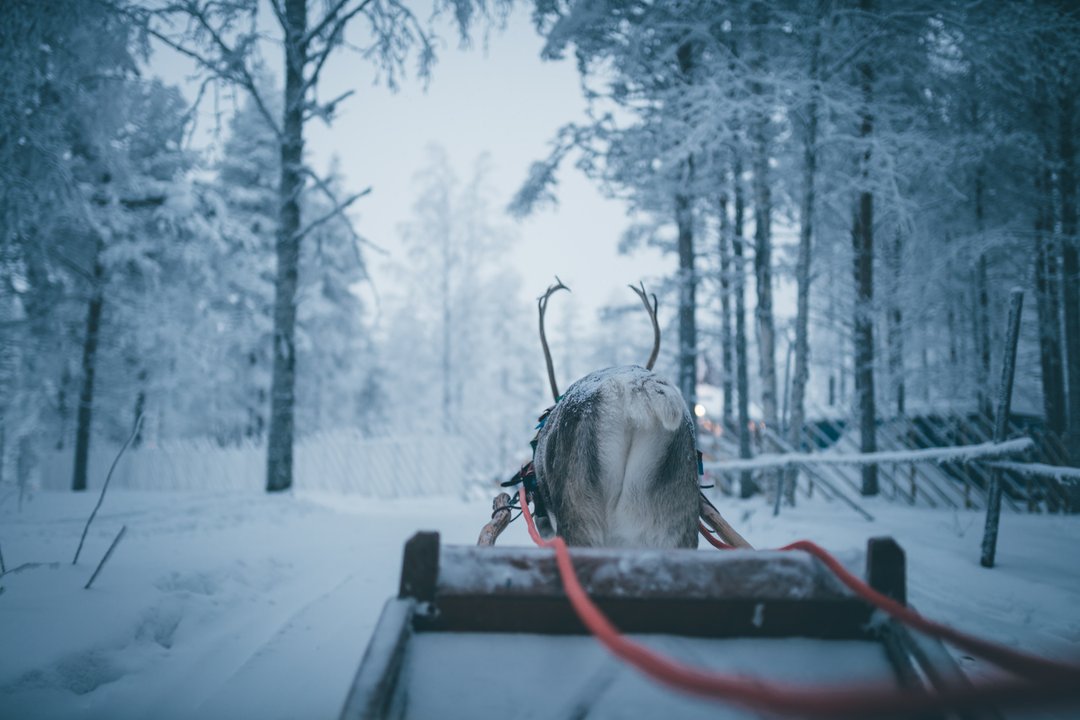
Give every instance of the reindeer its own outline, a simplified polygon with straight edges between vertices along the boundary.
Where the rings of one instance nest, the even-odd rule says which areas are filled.
[[[538,299],[539,328],[554,405],[544,419],[537,438],[533,463],[539,496],[537,524],[542,535],[559,534],[569,545],[615,547],[696,548],[698,543],[698,518],[700,512],[730,544],[748,547],[700,493],[694,423],[680,390],[652,371],[661,345],[655,294],[650,302],[643,286],[630,286],[644,304],[654,328],[654,345],[646,366],[621,366],[595,371],[574,382],[560,398],[543,323],[548,302],[555,292],[568,289],[559,279]]]

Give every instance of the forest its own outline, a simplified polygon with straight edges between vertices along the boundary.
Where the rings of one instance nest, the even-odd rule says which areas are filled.
[[[512,472],[545,396],[532,301],[544,287],[522,288],[507,258],[516,224],[559,207],[559,178],[581,172],[634,218],[617,243],[621,254],[656,248],[678,260],[676,271],[642,279],[659,297],[665,342],[658,369],[673,378],[691,409],[717,396],[697,426],[716,457],[808,448],[807,425],[824,418],[842,422],[862,452],[875,452],[883,422],[937,414],[992,417],[1004,348],[1009,293],[1025,291],[1013,412],[1057,450],[1051,464],[1080,463],[1080,290],[1076,108],[1080,79],[1080,10],[1070,2],[769,1],[471,0],[258,1],[7,0],[0,8],[0,44],[5,77],[0,100],[0,488],[22,487],[47,468],[64,467],[63,486],[84,491],[94,443],[255,448],[266,463],[261,481],[268,492],[292,487],[299,440],[349,428],[365,438],[455,437],[472,455],[465,469],[483,481]],[[354,215],[371,189],[350,187],[334,164],[325,172],[310,164],[305,143],[315,123],[329,123],[363,86],[329,98],[319,82],[331,56],[350,55],[387,85],[438,81],[439,55],[501,31],[510,13],[528,13],[547,60],[574,62],[587,111],[552,135],[507,204],[490,185],[483,158],[463,181],[437,146],[417,173],[413,208],[396,237],[371,239]],[[626,298],[554,343],[564,369],[642,362],[649,347],[640,305],[626,289]],[[155,77],[153,57],[164,48],[191,63],[197,79],[181,89]],[[198,110],[211,102],[222,119],[210,151],[193,128]],[[388,243],[406,259],[389,270],[375,268]],[[879,493],[877,466],[866,465],[860,492]]]

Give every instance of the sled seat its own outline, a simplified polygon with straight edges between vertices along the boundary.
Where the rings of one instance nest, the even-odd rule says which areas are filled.
[[[387,601],[344,705],[342,720],[375,718],[588,717],[752,718],[760,715],[729,704],[689,696],[649,680],[614,657],[585,630],[566,599],[552,552],[541,548],[440,545],[438,534],[421,532],[406,543],[398,598]],[[771,551],[626,550],[573,548],[573,565],[589,596],[623,633],[690,666],[800,685],[848,685],[883,681],[917,693],[927,685],[963,681],[962,673],[940,643],[914,634],[884,617],[842,585],[820,561],[804,553]],[[904,552],[890,538],[876,538],[867,545],[867,580],[876,590],[905,603],[906,587]]]

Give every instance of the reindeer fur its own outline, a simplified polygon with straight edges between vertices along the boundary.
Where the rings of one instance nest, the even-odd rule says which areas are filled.
[[[610,547],[695,548],[698,542],[699,489],[693,421],[678,389],[651,371],[638,366],[623,366],[593,372],[573,384],[553,409],[539,434],[534,463],[540,492],[558,532],[569,545]]]

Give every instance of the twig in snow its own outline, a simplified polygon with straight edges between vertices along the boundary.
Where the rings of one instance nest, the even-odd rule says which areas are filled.
[[[77,564],[78,559],[90,526],[93,520],[102,504],[104,497],[113,473],[120,459],[139,431],[143,420],[143,416],[141,413],[136,420],[131,434],[118,453],[111,466],[104,482],[96,505],[88,519],[83,531],[78,547],[73,560],[72,565]]]
[[[26,562],[15,567],[11,570],[0,574],[0,577],[17,574],[26,570],[43,567],[51,569],[56,569],[61,565],[57,562],[44,563],[38,562]]]
[[[126,524],[122,527],[105,553],[94,572],[83,589],[89,589],[103,567],[126,532]]]
[[[0,575],[4,574],[6,573],[6,569],[2,553],[2,549],[0,549]]]

